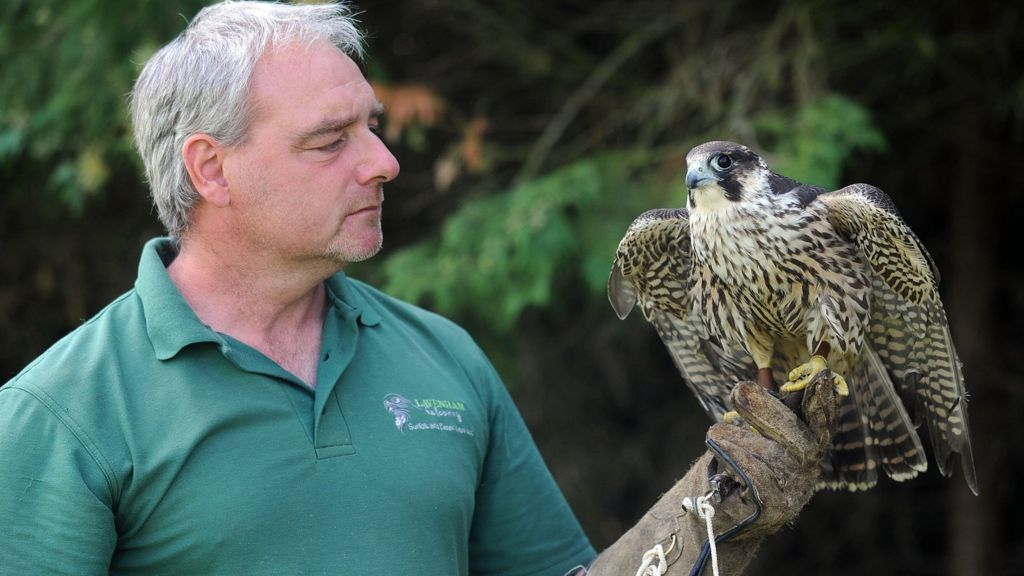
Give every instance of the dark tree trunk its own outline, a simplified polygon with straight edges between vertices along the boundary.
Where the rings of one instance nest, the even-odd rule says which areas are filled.
[[[985,170],[979,170],[979,158],[975,157],[986,145],[979,137],[979,127],[985,125],[973,111],[964,111],[954,133],[956,165],[951,172],[957,175],[946,201],[952,227],[952,237],[949,243],[952,261],[948,299],[953,333],[962,360],[972,400],[969,410],[980,495],[974,497],[955,471],[954,482],[949,483],[952,511],[948,516],[950,524],[948,533],[951,556],[950,574],[971,575],[994,573],[991,558],[997,558],[997,544],[989,530],[996,520],[993,506],[994,491],[991,482],[994,476],[992,451],[984,448],[993,444],[988,415],[997,413],[998,409],[992,405],[995,386],[993,327],[991,312],[995,294],[998,245],[996,238],[999,198],[989,195],[1002,187],[985,180]]]

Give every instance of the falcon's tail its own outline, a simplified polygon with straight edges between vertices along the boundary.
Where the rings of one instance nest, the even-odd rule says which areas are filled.
[[[831,446],[823,461],[818,488],[858,490],[870,488],[876,484],[879,468],[896,481],[908,479],[927,469],[927,461],[921,442],[884,366],[870,345],[865,345],[858,360],[834,362],[833,370],[845,376],[851,392],[841,403],[838,429]]]

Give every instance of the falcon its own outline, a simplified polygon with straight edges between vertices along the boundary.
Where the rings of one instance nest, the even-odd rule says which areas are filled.
[[[830,370],[841,396],[839,429],[822,463],[818,488],[860,490],[876,485],[880,470],[895,481],[909,479],[926,470],[928,462],[916,428],[926,422],[937,466],[942,475],[950,476],[956,453],[971,492],[978,493],[970,440],[964,379],[938,290],[939,276],[931,257],[885,193],[870,184],[855,184],[831,192],[772,172],[760,156],[741,144],[714,140],[691,149],[686,158],[688,198],[685,209],[654,209],[641,214],[629,227],[617,249],[608,284],[608,297],[618,317],[624,320],[636,304],[660,336],[677,368],[708,414],[715,420],[730,419],[729,393],[738,380],[752,380],[785,394],[801,390],[821,371]]]

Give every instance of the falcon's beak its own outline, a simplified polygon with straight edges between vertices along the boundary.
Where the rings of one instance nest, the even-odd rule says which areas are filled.
[[[708,175],[703,167],[694,167],[689,169],[688,169],[686,177],[686,185],[689,190],[692,190],[700,186],[704,185],[705,182],[716,180],[712,176]]]

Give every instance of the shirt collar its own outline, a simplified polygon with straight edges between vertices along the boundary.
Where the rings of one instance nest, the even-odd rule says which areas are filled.
[[[170,278],[166,268],[178,254],[179,244],[171,238],[156,238],[147,242],[141,255],[135,289],[142,302],[148,335],[157,359],[166,360],[173,357],[190,344],[204,342],[223,343],[217,334],[201,322]]]
[[[165,360],[172,358],[189,345],[208,342],[223,346],[226,341],[208,326],[204,325],[172,282],[166,268],[178,254],[180,247],[177,241],[169,238],[155,238],[146,243],[141,256],[135,288],[142,302],[148,335],[158,359]],[[377,326],[382,319],[342,272],[325,280],[329,303],[336,312],[347,318],[356,318],[362,326]]]
[[[355,317],[362,326],[378,326],[381,321],[381,316],[369,303],[362,293],[343,272],[339,272],[325,281],[329,301],[332,307],[340,314],[348,318]]]

